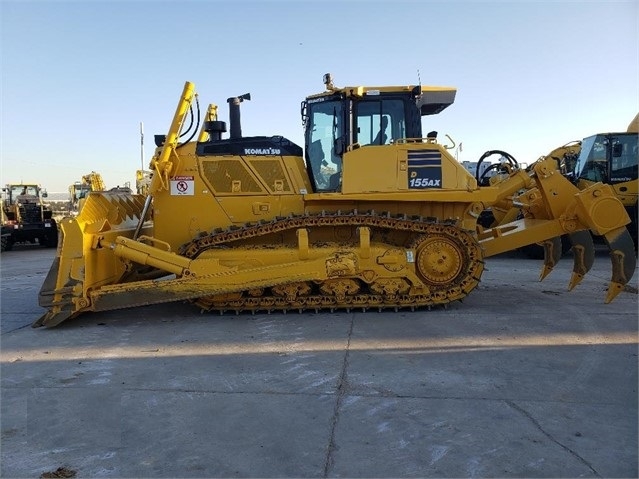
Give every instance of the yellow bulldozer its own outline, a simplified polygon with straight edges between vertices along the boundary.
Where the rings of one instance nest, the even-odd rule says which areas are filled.
[[[455,101],[456,88],[417,85],[336,87],[329,73],[324,76],[325,91],[307,97],[301,104],[305,149],[281,136],[242,136],[239,106],[251,96],[247,94],[229,98],[229,136],[225,138],[227,123],[219,120],[214,103],[201,116],[194,84],[186,82],[167,135],[156,135],[156,149],[150,162],[151,182],[147,196],[117,192],[90,192],[78,217],[61,221],[61,239],[56,257],[40,291],[39,302],[48,311],[32,325],[51,327],[83,313],[186,300],[207,311],[254,312],[353,309],[410,309],[437,306],[463,299],[480,283],[485,258],[529,244],[546,241],[553,246],[560,235],[569,233],[575,252],[570,289],[579,283],[592,264],[594,248],[589,230],[604,237],[611,251],[612,275],[605,301],[610,302],[633,276],[636,259],[627,229],[628,215],[609,185],[597,183],[581,191],[563,176],[553,160],[537,162],[531,171],[518,170],[496,186],[479,187],[476,179],[437,140],[436,132],[422,134],[422,117],[440,113]],[[476,222],[483,210],[505,201],[527,210],[527,216],[486,230]],[[550,247],[540,275],[543,280],[559,259]]]

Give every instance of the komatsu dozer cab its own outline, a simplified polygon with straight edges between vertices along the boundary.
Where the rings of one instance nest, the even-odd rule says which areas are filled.
[[[558,258],[552,247],[560,235],[569,234],[574,243],[574,271],[569,287],[573,287],[586,275],[595,255],[589,230],[605,237],[612,254],[612,276],[605,301],[612,301],[633,275],[636,258],[626,229],[629,217],[609,186],[597,183],[581,191],[560,174],[554,161],[537,162],[532,171],[517,171],[496,186],[479,187],[476,179],[438,142],[436,132],[422,133],[422,118],[440,113],[455,101],[455,88],[426,86],[336,87],[326,74],[324,91],[306,98],[300,106],[305,140],[304,148],[281,136],[242,136],[239,105],[251,98],[249,94],[229,98],[229,136],[226,122],[219,120],[214,103],[201,116],[194,85],[186,82],[168,133],[156,137],[157,148],[149,164],[152,179],[146,196],[116,192],[90,192],[78,217],[62,220],[59,250],[40,292],[40,304],[48,310],[33,326],[52,326],[83,313],[188,299],[203,310],[242,312],[304,310],[415,308],[443,305],[464,298],[480,283],[485,258],[532,243],[546,241],[550,245],[540,276],[548,275]],[[527,211],[526,217],[488,230],[476,222],[482,211],[502,201],[516,204]]]
[[[639,153],[638,134],[629,127],[628,132],[621,132],[601,133],[590,136],[582,140],[580,153],[573,171],[573,180],[580,189],[585,189],[598,182],[610,185],[630,216],[631,222],[628,227],[636,248],[638,240],[638,224],[637,219],[639,212],[638,206],[639,182],[638,171]]]

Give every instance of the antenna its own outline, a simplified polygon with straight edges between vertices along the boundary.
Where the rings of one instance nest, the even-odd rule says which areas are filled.
[[[144,170],[144,139],[143,122],[140,122],[140,138],[141,144],[140,142],[141,148],[141,169]]]
[[[419,69],[417,69],[418,80],[418,84],[421,88],[421,82],[420,73]]]

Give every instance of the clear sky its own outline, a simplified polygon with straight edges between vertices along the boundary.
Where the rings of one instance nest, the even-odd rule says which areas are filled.
[[[185,81],[194,81],[203,110],[210,102],[220,105],[220,119],[228,121],[228,98],[250,92],[253,100],[242,103],[242,133],[246,135],[282,135],[303,146],[300,103],[306,95],[323,91],[322,75],[330,71],[337,86],[370,85],[437,85],[458,87],[456,103],[437,116],[424,118],[424,131],[438,130],[440,140],[447,134],[463,146],[458,160],[476,161],[486,150],[503,149],[522,162],[531,162],[556,147],[600,131],[624,130],[639,109],[639,1],[480,1],[242,1],[72,1],[0,0],[1,123],[0,128],[1,182],[38,182],[50,192],[66,192],[67,186],[93,170],[101,173],[108,188],[135,181],[135,170],[141,167],[140,122],[145,123],[144,167],[153,153],[153,134],[166,134]]]

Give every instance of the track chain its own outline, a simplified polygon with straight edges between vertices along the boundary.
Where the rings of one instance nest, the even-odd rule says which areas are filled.
[[[362,213],[355,210],[344,212],[322,212],[317,214],[291,215],[287,217],[277,217],[272,220],[221,229],[202,234],[182,246],[179,250],[180,255],[193,259],[205,251],[217,247],[234,247],[231,243],[301,228],[327,228],[348,226],[367,227],[376,230],[412,232],[410,244],[393,246],[412,248],[417,247],[432,234],[455,240],[465,249],[464,277],[456,279],[454,284],[437,285],[425,294],[407,292],[399,285],[394,288],[391,279],[383,294],[379,294],[379,287],[373,289],[359,279],[360,287],[353,295],[336,290],[333,294],[325,294],[327,282],[319,283],[300,283],[298,288],[293,285],[288,293],[283,293],[280,288],[269,288],[200,298],[193,301],[204,310],[231,311],[238,313],[242,311],[270,311],[307,310],[318,310],[385,309],[415,308],[442,305],[464,298],[476,285],[483,270],[480,247],[470,234],[459,229],[454,220],[440,221],[436,218],[392,214],[387,212],[379,214],[374,211]]]

